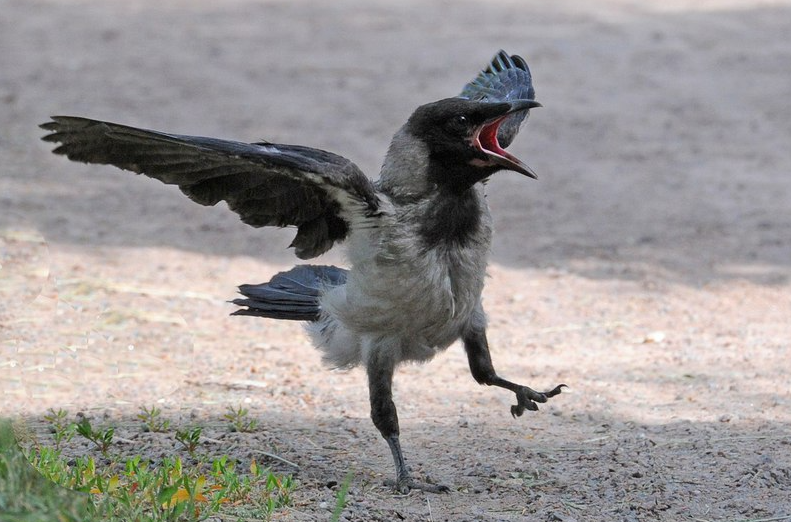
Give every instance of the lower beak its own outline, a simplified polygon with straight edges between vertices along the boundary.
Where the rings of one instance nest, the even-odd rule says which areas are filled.
[[[500,153],[495,155],[491,155],[490,159],[493,163],[503,167],[503,168],[517,172],[533,179],[538,179],[537,175],[531,168],[518,158],[511,154],[503,150]]]

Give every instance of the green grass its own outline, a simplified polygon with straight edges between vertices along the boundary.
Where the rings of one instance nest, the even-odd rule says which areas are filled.
[[[252,432],[257,425],[257,421],[247,419],[248,411],[240,405],[238,408],[229,407],[227,413],[222,417],[230,422],[232,431],[243,432]]]
[[[170,426],[170,421],[161,419],[161,409],[153,405],[150,409],[143,406],[137,416],[137,418],[143,422],[145,431],[156,432],[166,432]]]
[[[190,455],[194,455],[197,448],[200,442],[200,438],[202,434],[202,429],[199,425],[191,428],[176,431],[175,439]]]
[[[106,455],[112,443],[114,435],[114,428],[110,427],[102,429],[96,429],[92,427],[89,421],[85,416],[76,425],[76,432],[83,437],[92,442],[103,455]]]
[[[92,503],[88,495],[68,490],[43,477],[28,461],[17,445],[10,420],[0,420],[0,512],[6,522],[45,522],[58,521],[62,522],[102,520],[89,514]]]
[[[144,522],[197,522],[213,516],[221,519],[270,520],[273,514],[291,503],[291,495],[297,485],[291,477],[278,475],[252,461],[243,470],[228,456],[210,459],[199,455],[189,467],[177,456],[170,456],[154,462],[138,455],[122,458],[112,455],[113,426],[95,429],[84,417],[77,422],[68,422],[68,412],[51,410],[45,417],[55,442],[54,446],[32,443],[28,449],[19,449],[10,420],[0,420],[0,512],[3,522],[73,521]],[[62,454],[62,446],[76,435],[91,441],[103,457],[96,459],[92,456],[69,458]],[[179,433],[187,450],[194,456],[201,429],[196,427]],[[151,429],[151,415],[142,420],[141,430]],[[157,418],[157,429],[168,429]]]

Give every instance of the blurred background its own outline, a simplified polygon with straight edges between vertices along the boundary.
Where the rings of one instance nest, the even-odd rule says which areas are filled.
[[[783,36],[789,27],[789,6],[783,2],[607,2],[587,10],[570,1],[547,4],[536,2],[292,2],[132,2],[51,1],[11,2],[2,19],[2,205],[27,217],[52,240],[72,244],[143,246],[163,244],[217,254],[289,259],[281,244],[266,246],[268,234],[235,225],[235,215],[191,207],[171,189],[106,170],[76,167],[47,154],[36,125],[52,114],[75,114],[175,132],[311,145],[347,155],[375,178],[390,137],[419,103],[454,95],[499,48],[524,55],[533,69],[538,96],[544,105],[513,149],[542,174],[540,183],[526,183],[509,173],[490,186],[499,234],[494,260],[513,266],[561,266],[594,277],[613,277],[606,265],[616,259],[638,271],[641,262],[656,264],[673,276],[690,284],[733,275],[769,282],[785,282],[791,260],[789,186],[791,115],[788,47]],[[163,216],[174,205],[183,205],[188,218],[168,220],[167,233],[157,234],[139,222],[140,215]],[[56,198],[60,209],[100,209],[75,228],[73,212],[50,210]],[[203,227],[199,239],[176,231]]]

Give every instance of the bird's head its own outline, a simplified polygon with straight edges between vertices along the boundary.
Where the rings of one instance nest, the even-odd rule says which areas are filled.
[[[411,116],[407,124],[410,133],[425,144],[430,156],[429,175],[433,177],[432,181],[445,187],[464,190],[500,170],[511,170],[535,179],[536,175],[525,163],[503,149],[498,142],[497,135],[500,124],[512,113],[542,106],[534,100],[516,100],[495,103],[469,100],[458,98],[449,98],[421,106]]]

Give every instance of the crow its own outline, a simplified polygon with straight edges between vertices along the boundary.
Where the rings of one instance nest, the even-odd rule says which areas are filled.
[[[395,467],[394,489],[403,494],[412,489],[445,493],[449,487],[413,480],[400,447],[398,418],[392,392],[394,369],[404,361],[427,361],[460,339],[466,352],[472,376],[478,383],[505,388],[517,396],[510,413],[516,417],[559,394],[564,384],[543,392],[500,378],[493,366],[486,335],[486,320],[481,297],[492,235],[492,222],[482,186],[496,171],[511,170],[536,179],[529,166],[505,150],[532,109],[542,105],[536,101],[529,67],[523,58],[500,51],[477,77],[467,84],[459,95],[419,106],[393,137],[377,181],[370,180],[352,161],[333,153],[304,146],[263,142],[249,143],[152,131],[79,117],[54,116],[40,127],[49,132],[41,139],[59,144],[53,152],[81,162],[112,165],[175,185],[192,200],[207,207],[223,201],[250,226],[296,226],[296,235],[291,245],[303,261],[321,255],[338,242],[346,241],[349,269],[305,264],[275,275],[267,284],[242,284],[235,314],[304,321],[308,332],[329,367],[341,368],[364,367],[367,372],[372,421],[390,447]]]

